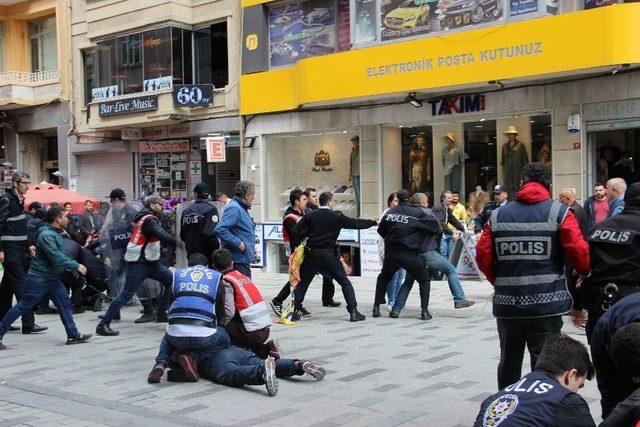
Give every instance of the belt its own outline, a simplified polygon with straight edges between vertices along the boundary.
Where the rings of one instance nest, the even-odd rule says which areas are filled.
[[[168,321],[169,324],[181,324],[198,326],[202,326],[212,328],[216,328],[217,324],[216,320],[211,322],[199,319],[183,318],[173,318]]]

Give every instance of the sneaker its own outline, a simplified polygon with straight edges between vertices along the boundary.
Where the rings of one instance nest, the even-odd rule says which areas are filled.
[[[273,312],[279,317],[282,315],[282,304],[279,304],[277,303],[273,300],[270,301],[270,306]]]
[[[192,358],[187,354],[183,354],[178,355],[177,360],[179,364],[182,368],[185,373],[187,379],[191,382],[199,382],[199,375],[197,371],[197,368],[194,363]]]
[[[68,338],[66,342],[66,345],[71,345],[85,343],[89,341],[89,340],[92,336],[92,334],[83,334],[79,333],[76,337],[72,338]]]
[[[457,309],[466,308],[471,306],[475,304],[475,302],[471,300],[464,300],[460,301],[455,301],[454,304],[454,308]]]
[[[156,317],[154,313],[146,313],[148,314],[144,314],[140,317],[134,321],[134,323],[139,324],[144,323],[148,323],[156,321]]]
[[[160,383],[160,381],[165,371],[165,367],[164,365],[160,363],[156,363],[151,372],[149,373],[148,378],[148,383]]]
[[[21,329],[20,327],[14,326],[10,326],[8,330],[9,332],[13,331],[17,331]]]
[[[309,375],[314,377],[318,381],[322,381],[326,374],[326,370],[322,367],[317,365],[313,362],[309,361],[304,362],[302,367],[303,371]]]
[[[298,313],[302,316],[311,316],[311,312],[310,312],[303,307],[301,307],[298,311]]]
[[[276,367],[275,361],[273,357],[268,357],[264,362],[264,371],[263,377],[267,391],[269,396],[275,396],[278,391],[278,382],[275,371]]]
[[[268,346],[269,350],[269,356],[273,357],[276,360],[280,359],[284,356],[283,355],[282,349],[279,342],[274,339],[267,341],[266,345]]]
[[[42,332],[48,330],[48,327],[44,326],[41,326],[35,323],[31,329],[22,329],[22,334],[29,334]]]
[[[294,311],[289,313],[287,317],[292,322],[296,322],[300,320],[301,320],[301,315],[299,311],[300,310],[294,310]]]

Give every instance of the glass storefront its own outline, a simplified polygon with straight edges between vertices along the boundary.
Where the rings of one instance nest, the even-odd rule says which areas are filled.
[[[592,184],[598,182],[603,183],[612,178],[623,178],[626,182],[629,185],[640,181],[640,128],[634,128],[630,129],[623,129],[599,131],[588,134],[594,150],[594,178]]]

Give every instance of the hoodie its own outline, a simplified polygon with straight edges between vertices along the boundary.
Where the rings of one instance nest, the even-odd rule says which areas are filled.
[[[589,247],[584,239],[577,220],[573,212],[569,209],[564,220],[560,225],[558,230],[560,237],[561,244],[564,250],[565,256],[578,273],[582,275],[588,275],[590,264]],[[495,283],[495,270],[496,262],[494,241],[489,222],[487,222],[484,227],[482,235],[476,247],[476,260],[480,269],[491,283]],[[551,199],[549,190],[541,184],[536,182],[526,182],[516,194],[515,200],[531,205]]]

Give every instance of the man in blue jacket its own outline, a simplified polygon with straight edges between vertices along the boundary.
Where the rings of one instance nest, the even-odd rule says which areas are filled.
[[[609,217],[615,216],[621,212],[624,208],[624,197],[627,187],[626,182],[621,178],[613,178],[608,180],[606,184],[606,191],[609,202],[610,209],[609,212]]]
[[[0,323],[0,350],[5,350],[6,346],[2,345],[2,339],[14,321],[28,311],[45,296],[49,295],[58,309],[59,314],[67,334],[67,344],[75,344],[87,342],[92,335],[79,333],[73,319],[72,305],[66,289],[60,280],[60,275],[66,270],[77,271],[84,276],[87,271],[86,267],[66,256],[64,252],[64,242],[61,234],[68,223],[67,213],[62,207],[53,206],[46,212],[47,226],[41,228],[36,237],[36,255],[31,264],[26,277],[23,296],[18,302],[4,317]]]
[[[238,181],[235,186],[234,190],[235,196],[227,205],[222,218],[218,224],[215,231],[217,236],[221,242],[221,247],[230,250],[233,256],[233,261],[235,269],[246,276],[251,277],[251,271],[250,266],[254,258],[254,249],[256,241],[255,236],[255,224],[249,212],[251,205],[256,193],[255,185],[248,181]]]

